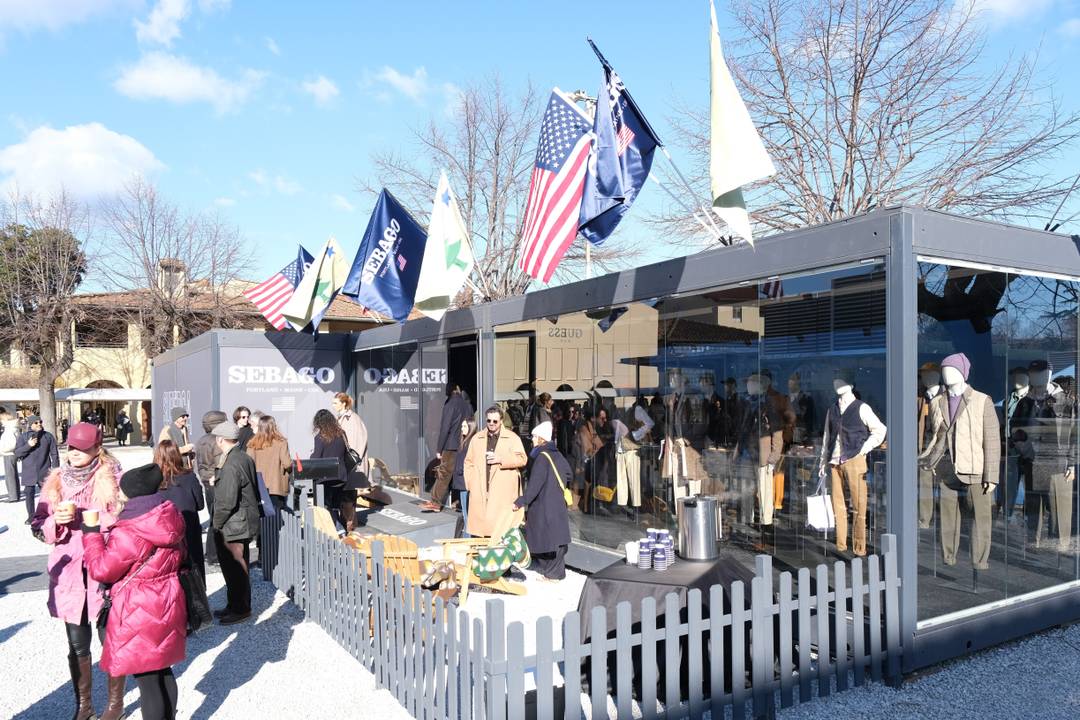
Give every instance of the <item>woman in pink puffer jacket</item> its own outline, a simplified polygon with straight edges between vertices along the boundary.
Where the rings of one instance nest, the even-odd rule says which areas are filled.
[[[101,589],[98,582],[87,576],[83,560],[83,545],[79,517],[84,510],[98,511],[102,531],[107,533],[119,511],[119,462],[102,448],[101,429],[89,423],[78,423],[70,428],[65,462],[47,476],[32,522],[32,529],[36,537],[53,546],[48,559],[49,587],[48,608],[51,615],[64,621],[69,648],[68,662],[76,703],[73,720],[86,720],[97,717],[92,706],[92,690],[91,625],[96,618],[102,603]],[[118,720],[122,717],[125,676],[107,676],[108,703],[99,720]],[[74,503],[73,510],[66,503]]]
[[[173,719],[176,713],[177,687],[171,666],[185,659],[187,608],[177,573],[184,556],[185,522],[175,506],[158,493],[164,483],[160,467],[151,464],[126,472],[119,481],[124,506],[106,539],[84,516],[83,526],[84,561],[89,575],[98,582],[110,584],[111,607],[106,625],[101,662],[102,669],[111,675],[134,675],[140,691],[140,704],[144,720]]]

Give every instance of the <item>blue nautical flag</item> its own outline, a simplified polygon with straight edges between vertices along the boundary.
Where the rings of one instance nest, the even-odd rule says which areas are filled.
[[[358,251],[341,292],[365,307],[404,322],[412,309],[428,236],[400,203],[384,188],[378,199]]]
[[[598,94],[594,125],[595,145],[588,169],[579,219],[579,232],[591,242],[598,245],[608,238],[626,213],[648,178],[655,149],[662,144],[630,95],[618,75],[590,39],[589,43],[603,65],[603,80]]]

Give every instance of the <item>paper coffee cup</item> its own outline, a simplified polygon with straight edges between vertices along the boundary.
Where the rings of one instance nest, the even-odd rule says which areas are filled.
[[[99,511],[94,509],[85,509],[82,514],[83,523],[92,526],[97,526],[99,523]]]
[[[71,500],[62,500],[58,505],[59,508],[65,510],[70,513],[74,514],[76,510],[76,503]]]

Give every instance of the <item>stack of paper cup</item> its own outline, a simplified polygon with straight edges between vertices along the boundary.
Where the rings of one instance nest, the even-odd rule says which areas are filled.
[[[667,552],[665,548],[661,545],[657,545],[653,552],[653,568],[658,571],[664,571],[668,568]]]
[[[643,570],[651,568],[653,556],[653,545],[647,540],[643,539],[638,544],[639,551],[638,556],[638,568]]]
[[[639,548],[638,541],[627,541],[625,545],[625,555],[627,564],[635,565],[638,564],[639,556]]]

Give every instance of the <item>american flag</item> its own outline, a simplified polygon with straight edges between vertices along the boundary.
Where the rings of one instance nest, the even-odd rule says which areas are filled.
[[[552,93],[542,121],[540,135],[523,224],[520,268],[530,276],[548,282],[562,257],[577,235],[579,215],[592,139],[591,122],[577,106],[556,88]]]
[[[615,72],[611,71],[608,84],[609,102],[612,112],[614,126],[617,132],[616,139],[617,156],[622,156],[636,135],[625,122],[623,108],[626,102],[625,97],[625,85]]]
[[[287,322],[280,312],[291,298],[302,277],[305,270],[300,257],[298,258],[267,280],[247,290],[243,293],[258,309],[275,329],[281,330],[285,327]]]

